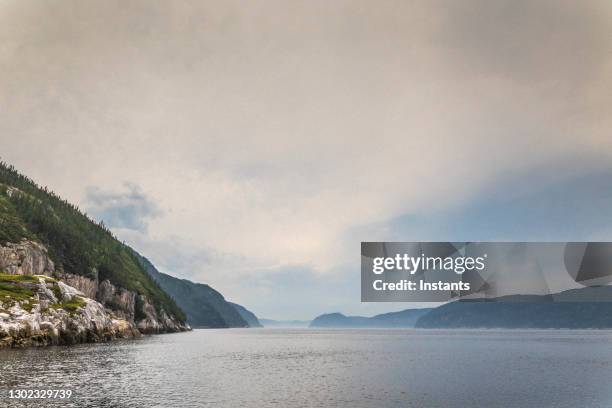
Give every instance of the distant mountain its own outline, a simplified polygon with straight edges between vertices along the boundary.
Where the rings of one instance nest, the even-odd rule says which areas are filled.
[[[352,316],[346,316],[340,313],[323,314],[314,319],[309,326],[313,328],[409,328],[414,327],[418,319],[430,312],[433,309],[408,309],[403,311],[380,314],[372,317]]]
[[[207,284],[195,283],[185,279],[180,279],[160,272],[153,266],[149,260],[139,254],[135,253],[148,274],[157,282],[162,289],[168,293],[185,313],[187,317],[187,322],[194,328],[226,328],[249,327],[248,323],[231,303],[227,302],[222,295]]]
[[[262,325],[267,328],[304,328],[308,327],[311,322],[310,321],[294,320],[281,320],[265,319],[263,318],[259,320]]]
[[[331,313],[318,316],[314,319],[310,323],[309,327],[314,328],[333,328],[356,327],[363,327],[367,325],[368,318],[359,316],[347,316],[343,314],[339,313]]]
[[[420,318],[426,315],[434,309],[430,308],[422,308],[420,309],[409,309],[401,311],[382,314],[377,315],[369,319],[373,326],[371,327],[413,327]]]
[[[254,313],[242,306],[231,302],[228,303],[233,306],[238,312],[243,319],[248,323],[249,327],[255,328],[258,327],[263,327]]]
[[[567,328],[576,329],[599,328],[612,328],[612,286],[594,287],[569,290],[552,295],[539,296],[535,295],[519,295],[507,296],[486,300],[459,300],[441,306],[433,310],[419,319],[415,326],[419,328]]]

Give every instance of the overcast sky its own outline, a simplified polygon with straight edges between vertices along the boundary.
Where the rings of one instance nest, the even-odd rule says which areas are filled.
[[[360,240],[612,240],[612,3],[608,1],[280,1],[50,1],[0,0],[0,156],[26,174],[81,207],[154,262],[160,271],[212,285],[231,300],[243,304],[262,317],[308,319],[326,311],[366,315],[405,308],[410,304],[360,304]]]

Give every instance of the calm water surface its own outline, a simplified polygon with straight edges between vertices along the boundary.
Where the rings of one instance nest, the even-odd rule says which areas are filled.
[[[145,337],[141,340],[66,347],[0,351],[0,387],[5,395],[7,388],[69,388],[75,390],[76,397],[60,404],[24,403],[1,398],[0,406],[147,407],[370,407],[612,407],[612,331],[489,331],[235,329],[231,330],[197,330],[187,333]]]

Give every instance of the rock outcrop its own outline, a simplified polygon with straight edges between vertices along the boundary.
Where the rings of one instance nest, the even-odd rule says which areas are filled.
[[[143,305],[139,308],[144,316],[143,318],[138,320],[138,329],[142,332],[148,334],[158,333],[168,331],[181,331],[181,324],[172,318],[163,310],[158,313],[155,308],[144,295],[138,295],[138,299],[137,304]]]
[[[10,274],[17,275],[50,275],[54,272],[55,268],[54,264],[49,257],[46,248],[42,245],[36,242],[25,240],[19,243],[8,243],[4,246],[0,246],[0,271],[4,271]]]
[[[111,284],[109,280],[103,280],[98,286],[98,290],[95,297],[98,301],[106,305],[120,313],[127,319],[134,320],[135,315],[136,295],[135,293],[121,288],[118,288]]]
[[[133,323],[115,315],[98,302],[87,297],[75,288],[43,275],[23,276],[28,279],[14,278],[3,274],[0,301],[0,347],[15,347],[55,345],[105,341],[120,338],[131,338],[141,335]]]
[[[34,345],[69,344],[83,342],[94,342],[119,338],[129,338],[145,333],[175,332],[189,330],[189,326],[177,320],[161,308],[157,309],[147,297],[114,285],[108,280],[99,281],[88,277],[57,271],[44,246],[35,242],[25,240],[19,243],[8,243],[0,247],[0,347],[5,346],[13,347]]]
[[[97,294],[99,285],[97,279],[91,279],[84,276],[76,275],[67,273],[63,273],[59,274],[56,273],[57,277],[67,284],[75,288],[81,292],[87,297],[92,299],[96,299]]]

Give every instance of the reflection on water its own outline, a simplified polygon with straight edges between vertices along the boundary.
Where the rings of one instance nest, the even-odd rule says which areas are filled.
[[[304,406],[359,407],[597,407],[612,406],[612,331],[487,331],[245,329],[199,330],[187,333],[145,337],[140,340],[68,347],[0,351],[0,388],[72,388],[76,395],[70,402],[58,402],[56,406],[127,407],[257,407],[261,406],[300,407]],[[34,402],[28,404],[2,399],[0,406],[44,406]]]

